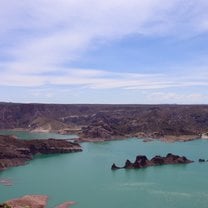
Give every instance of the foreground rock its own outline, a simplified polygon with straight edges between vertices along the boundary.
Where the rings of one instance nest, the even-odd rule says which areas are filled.
[[[71,142],[64,140],[49,139],[45,140],[37,140],[39,139],[31,140],[24,140],[16,139],[15,137],[11,136],[0,135],[0,170],[2,170],[10,167],[22,165],[32,159],[34,155],[39,154],[43,154],[64,153],[68,153],[72,152],[83,151],[82,150],[79,144]]]
[[[75,202],[73,201],[69,201],[71,202],[66,202],[55,207],[58,208],[69,208],[70,206],[75,204]]]
[[[160,156],[156,156],[154,157],[150,160],[144,155],[138,155],[136,158],[135,162],[133,163],[127,159],[125,164],[123,167],[119,167],[114,164],[112,165],[111,169],[113,170],[125,168],[123,169],[136,169],[143,168],[151,166],[155,166],[169,164],[187,164],[192,162],[194,162],[190,160],[183,156],[180,156],[169,153],[164,157]]]
[[[43,195],[27,195],[25,196],[24,196],[20,198],[10,200],[5,203],[6,204],[10,207],[13,208],[21,208],[25,207],[38,208],[43,208],[47,205],[48,197]]]
[[[0,204],[0,208],[46,208],[48,200],[48,196],[44,195],[27,195],[20,198],[10,200],[2,204]],[[68,208],[72,205],[76,203],[72,201],[73,202],[66,202],[56,207],[57,208]]]

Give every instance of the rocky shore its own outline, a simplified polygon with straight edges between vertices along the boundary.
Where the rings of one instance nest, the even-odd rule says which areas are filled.
[[[9,200],[1,204],[0,203],[0,208],[45,208],[47,207],[48,197],[49,196],[43,195],[25,195],[25,196],[18,198]],[[56,206],[55,208],[68,208],[72,205],[76,203],[72,201],[68,201],[70,202],[65,202],[62,204]]]
[[[73,140],[79,143],[86,142],[100,142],[109,141],[122,140],[130,138],[135,138],[144,140],[142,141],[145,142],[149,142],[157,140],[164,142],[170,143],[175,142],[186,142],[195,140],[200,139],[205,139],[207,138],[203,138],[199,135],[177,135],[179,136],[173,135],[164,135],[160,137],[156,137],[153,135],[149,134],[145,134],[141,135],[142,136],[131,134],[133,135],[126,134],[128,135],[118,136],[113,136],[109,138],[101,138],[103,137],[95,138],[86,138],[82,137],[76,138]]]
[[[164,165],[171,164],[186,164],[194,162],[188,159],[184,156],[180,156],[169,153],[164,157],[160,156],[156,156],[149,160],[145,155],[138,155],[136,158],[135,162],[132,163],[132,162],[128,160],[127,159],[125,164],[123,167],[119,167],[114,164],[111,167],[112,170],[123,169],[137,169],[144,168],[152,166]]]
[[[18,139],[13,136],[10,136],[0,135],[0,170],[3,170],[10,167],[22,165],[26,164],[29,160],[33,159],[33,156],[37,154],[45,154],[64,153],[68,153],[82,151],[81,147],[80,145],[76,143],[63,140],[50,139],[42,140],[34,139],[36,140],[24,140]]]

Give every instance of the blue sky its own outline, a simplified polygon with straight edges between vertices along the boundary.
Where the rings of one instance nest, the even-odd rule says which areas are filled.
[[[73,103],[117,103],[150,104],[154,103],[203,104],[208,104],[208,12],[208,0],[147,0],[143,1],[135,0],[109,0],[104,1],[98,0],[21,0],[0,0],[0,7],[0,101],[16,102]]]

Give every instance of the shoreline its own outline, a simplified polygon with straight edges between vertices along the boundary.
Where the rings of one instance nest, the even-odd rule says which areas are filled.
[[[132,138],[144,140],[142,141],[145,142],[158,141],[171,143],[174,142],[184,142],[196,140],[201,139],[208,139],[208,136],[206,136],[202,133],[201,135],[171,135],[155,136],[154,133],[151,133],[147,134],[143,133],[138,135],[132,134],[133,135],[129,134],[120,136],[113,136],[109,138],[102,138],[100,137],[96,138],[80,137],[80,135],[75,135],[79,137],[77,138],[71,139],[75,142],[81,143],[86,142],[97,142],[116,141],[123,140]],[[40,133],[53,133],[63,135],[70,135],[70,133],[66,134],[64,134],[60,133],[60,130],[39,130],[41,131],[36,130],[32,130],[25,128],[15,128],[13,129],[0,129],[0,131],[17,131],[21,132]],[[0,134],[1,136],[1,132]]]
[[[86,142],[103,142],[116,141],[130,139],[134,138],[139,140],[143,140],[143,142],[147,142],[158,141],[170,143],[175,142],[185,142],[202,139],[207,139],[202,137],[201,137],[198,135],[181,135],[177,136],[173,135],[166,135],[162,137],[156,137],[146,136],[140,137],[132,135],[133,136],[127,135],[125,136],[118,136],[110,138],[82,138],[75,139],[75,142],[81,143]]]

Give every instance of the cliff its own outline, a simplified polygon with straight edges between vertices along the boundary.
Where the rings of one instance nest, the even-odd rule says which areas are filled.
[[[15,137],[11,136],[6,136],[0,135],[0,170],[2,170],[11,167],[25,164],[27,162],[32,159],[34,155],[39,154],[43,154],[64,153],[68,153],[72,152],[83,151],[82,150],[79,144],[71,142],[64,140],[49,139],[45,140],[24,140],[16,139]]]
[[[80,141],[110,140],[125,137],[163,138],[165,140],[183,140],[191,138],[195,139],[207,134],[208,130],[208,105],[91,105],[85,104],[81,105],[43,104],[26,104],[4,103],[0,103],[0,129],[8,129],[21,128],[28,129],[32,131],[54,131],[64,133],[74,133],[80,135]],[[174,135],[174,139],[170,137]]]

